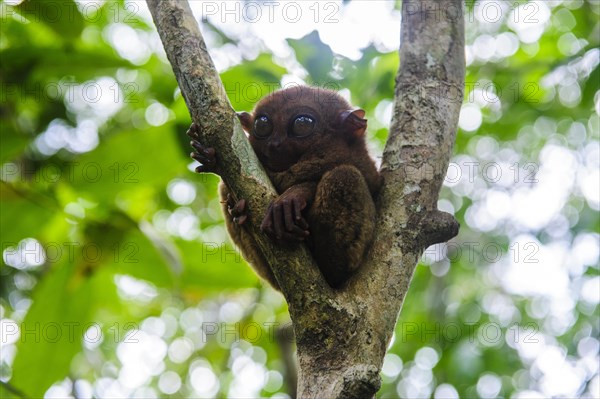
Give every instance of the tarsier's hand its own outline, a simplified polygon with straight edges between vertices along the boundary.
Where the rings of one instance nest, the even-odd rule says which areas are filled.
[[[307,200],[303,192],[290,188],[271,203],[268,209],[261,225],[261,230],[266,233],[269,237],[278,241],[302,241],[309,235],[308,224],[300,212],[307,206]]]
[[[231,215],[233,222],[238,225],[242,225],[247,219],[246,207],[246,203],[245,199],[240,199],[239,201],[235,202],[233,198],[230,194],[227,194],[227,207],[229,215]]]
[[[195,160],[202,164],[194,170],[199,173],[212,172],[214,173],[217,162],[215,149],[211,147],[204,147],[199,140],[199,126],[193,122],[186,134],[192,139],[190,143],[195,150],[189,155]]]

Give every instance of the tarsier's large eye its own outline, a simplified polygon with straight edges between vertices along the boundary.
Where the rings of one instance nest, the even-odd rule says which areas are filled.
[[[256,118],[254,124],[254,135],[259,138],[266,138],[272,133],[273,127],[272,123],[268,117],[263,115]]]
[[[316,125],[315,119],[309,116],[303,115],[295,118],[292,125],[292,134],[297,137],[306,137],[312,134]]]

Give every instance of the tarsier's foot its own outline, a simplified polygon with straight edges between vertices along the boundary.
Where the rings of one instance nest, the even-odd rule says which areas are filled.
[[[199,140],[199,127],[193,122],[186,134],[192,139],[190,143],[195,150],[189,155],[195,160],[202,164],[194,170],[199,173],[210,172],[214,172],[217,162],[215,149],[211,147],[204,147]]]
[[[238,201],[236,203],[229,193],[227,196],[227,206],[228,212],[232,217],[233,222],[238,225],[242,225],[247,219],[246,207],[246,203],[245,199],[241,199]]]
[[[291,196],[289,198],[282,195],[271,203],[261,225],[261,230],[266,233],[269,237],[278,241],[288,241],[297,242],[305,240],[309,235],[309,225],[303,217],[301,211],[306,207],[306,203],[303,198]]]

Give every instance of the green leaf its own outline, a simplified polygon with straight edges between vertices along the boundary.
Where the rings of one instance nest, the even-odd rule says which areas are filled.
[[[36,202],[31,201],[15,196],[13,192],[2,182],[0,188],[0,193],[2,212],[2,224],[0,225],[3,247],[10,243],[16,243],[21,240],[28,237],[34,237],[39,239],[47,223],[52,222],[55,211]]]
[[[24,399],[25,397],[21,392],[17,392],[16,389],[6,383],[2,381],[0,381],[0,398],[5,399]]]
[[[166,242],[159,249],[145,236],[139,231],[130,231],[122,241],[113,244],[113,266],[116,273],[130,275],[134,277],[148,281],[160,287],[173,287],[174,279],[174,275],[180,272],[179,267],[179,259],[171,255],[170,248]]]
[[[29,143],[28,139],[25,135],[17,133],[10,125],[10,123],[5,123],[0,131],[0,142],[3,144],[0,147],[0,164],[3,164],[18,157],[23,151]],[[4,173],[2,176],[4,180]]]
[[[120,132],[103,141],[95,150],[80,157],[74,166],[73,186],[79,194],[87,195],[89,199],[103,203],[113,203],[121,195],[148,187],[153,187],[163,190],[167,182],[179,173],[185,172],[187,163],[181,155],[173,130],[166,126],[158,128]]]
[[[9,84],[21,84],[26,82],[27,86],[19,86],[16,91],[20,94],[34,96],[38,102],[41,98],[45,98],[49,95],[40,91],[48,88],[56,91],[60,80],[67,76],[77,82],[81,82],[100,76],[104,73],[110,73],[120,67],[131,67],[131,63],[116,56],[107,49],[80,49],[76,51],[70,48],[21,47],[12,47],[0,51],[0,71],[10,77]],[[66,93],[68,88],[62,88]]]
[[[262,54],[254,60],[235,66],[220,74],[227,95],[234,109],[239,111],[246,110],[251,110],[256,102],[269,93],[279,88],[281,78],[288,70],[274,63],[270,54]]]
[[[257,277],[238,252],[227,242],[204,243],[179,240],[175,243],[180,250],[184,264],[184,271],[181,278],[182,284],[182,289],[188,293],[227,289],[254,287],[257,283]]]
[[[55,2],[51,1],[27,0],[15,7],[23,16],[33,22],[41,22],[53,30],[61,37],[67,37],[72,38],[77,37],[81,34],[84,25],[84,21],[74,1],[70,0],[63,0]]]
[[[288,44],[295,50],[297,60],[304,66],[309,73],[316,84],[322,85],[332,80],[330,75],[334,58],[334,54],[330,47],[322,42],[317,31],[314,31],[300,39],[287,39]]]
[[[148,235],[139,230],[139,225],[121,212],[111,212],[104,222],[88,222],[85,228],[85,235],[86,241],[82,246],[82,254],[85,255],[86,268],[94,271],[100,269],[108,268],[113,274],[127,274],[150,282],[158,286],[173,286],[173,275],[181,270],[180,262],[174,251],[166,240],[156,234],[151,234],[150,226],[144,229],[148,231]]]
[[[74,275],[74,263],[63,263],[54,268],[35,290],[32,304],[21,326],[17,355],[13,367],[13,377],[10,383],[31,397],[42,397],[49,386],[69,375],[70,361],[76,353],[80,351],[85,330],[90,325],[91,293],[88,280]]]

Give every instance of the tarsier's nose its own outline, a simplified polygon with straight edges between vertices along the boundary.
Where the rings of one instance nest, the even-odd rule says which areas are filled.
[[[269,149],[274,150],[278,149],[281,145],[283,141],[283,140],[279,138],[272,138],[274,139],[270,140],[268,145],[269,147]]]

